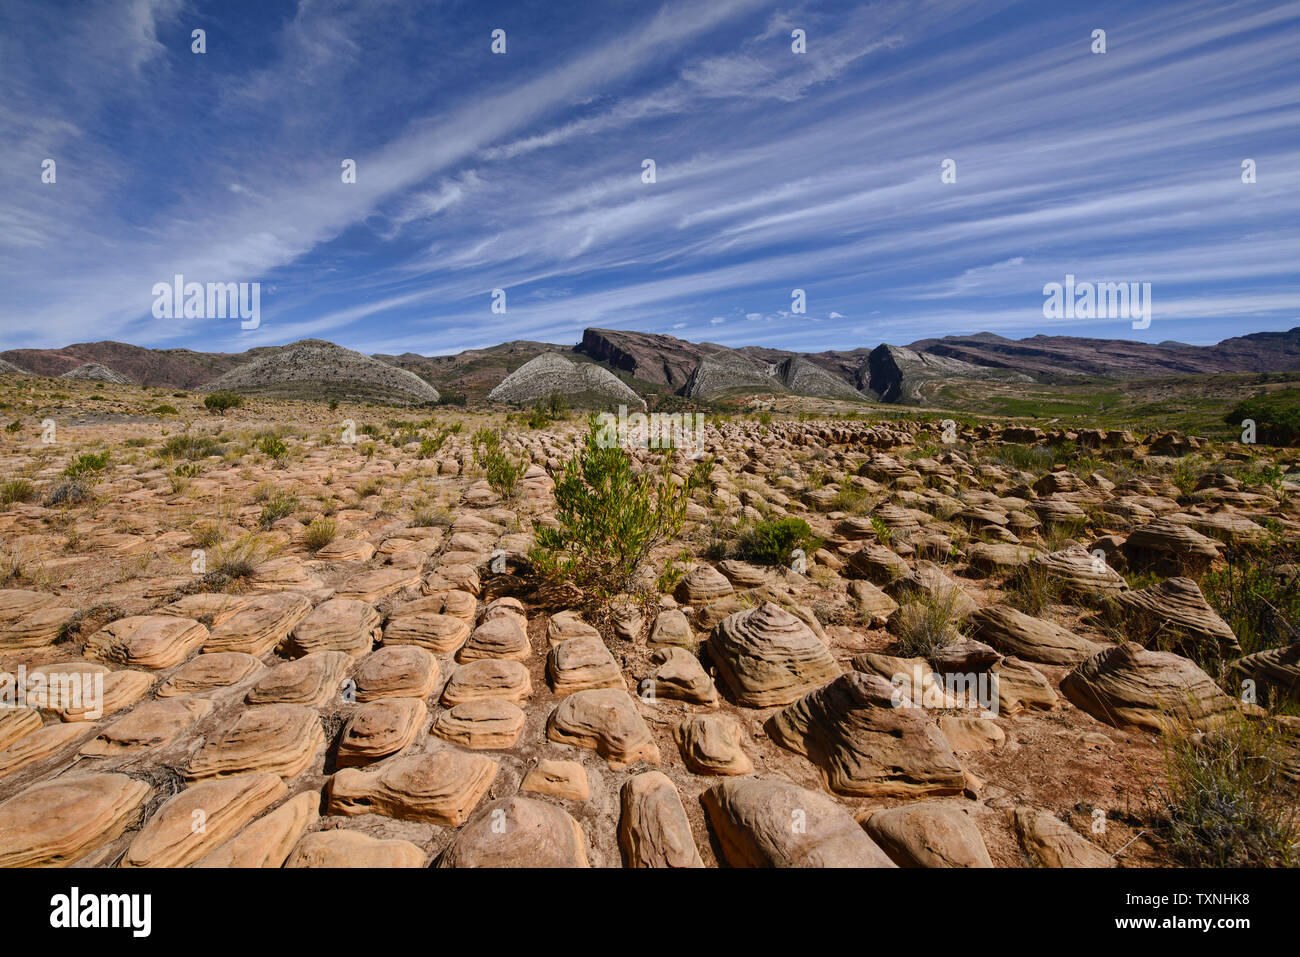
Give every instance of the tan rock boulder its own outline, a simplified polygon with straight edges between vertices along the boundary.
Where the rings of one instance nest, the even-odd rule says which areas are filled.
[[[660,752],[628,692],[615,689],[593,689],[573,693],[564,699],[548,719],[548,738],[556,742],[594,750],[607,761],[611,768],[618,770],[642,760],[654,765],[660,761]]]
[[[389,620],[383,632],[383,642],[386,646],[397,645],[415,645],[436,654],[449,654],[459,649],[472,632],[470,626],[460,618],[435,612],[424,612],[409,614],[399,611],[398,615]]]
[[[343,768],[368,764],[401,751],[414,742],[428,715],[428,708],[422,700],[413,698],[385,698],[359,705],[343,728],[337,751],[337,766]]]
[[[319,819],[320,794],[315,790],[296,795],[277,808],[246,827],[237,835],[196,862],[193,866],[200,868],[278,868],[283,866],[296,846],[306,833]]]
[[[1104,646],[1081,637],[1053,622],[1029,616],[1008,605],[997,604],[978,609],[968,617],[972,636],[1008,655],[1015,656],[1028,661],[1059,665],[1074,665],[1100,651]]]
[[[0,804],[0,868],[67,866],[120,836],[138,820],[152,791],[148,783],[120,774],[97,774],[93,775],[61,777],[34,785]]]
[[[291,654],[304,655],[317,651],[329,651],[342,652],[353,658],[358,658],[368,653],[381,635],[381,615],[371,604],[356,599],[335,597],[319,605],[296,626],[288,643]]]
[[[186,867],[232,839],[242,828],[285,795],[287,789],[280,777],[270,773],[250,773],[197,783],[175,795],[163,804],[132,841],[122,861],[121,867]]]
[[[758,708],[787,704],[838,675],[840,669],[827,647],[800,618],[771,601],[760,607],[733,614],[718,624],[709,642],[710,658],[739,705]]]
[[[457,653],[456,660],[462,663],[479,659],[490,658],[523,661],[532,657],[532,647],[524,630],[512,617],[497,617],[483,622],[473,631]]]
[[[1113,858],[1084,838],[1048,811],[1021,806],[1013,814],[1014,829],[1025,851],[1038,866],[1053,868],[1106,868],[1116,866]]]
[[[1236,702],[1222,691],[1207,674],[1188,659],[1172,653],[1148,650],[1134,643],[1127,642],[1098,653],[1080,664],[1061,681],[1061,691],[1072,703],[1098,720],[1116,727],[1132,726],[1161,730],[1171,725],[1185,725],[1203,729],[1215,727],[1237,710]]]
[[[277,665],[260,678],[245,697],[249,705],[290,704],[317,707],[325,704],[340,694],[340,684],[352,659],[344,651],[316,651],[299,658]]]
[[[55,596],[46,593],[16,589],[0,589],[0,653],[43,647],[54,643],[76,610]]]
[[[394,645],[381,648],[362,658],[352,675],[357,701],[363,703],[391,697],[427,698],[436,688],[440,675],[437,659],[425,648],[415,645]]]
[[[0,751],[0,779],[27,766],[52,758],[85,739],[94,730],[84,722],[72,722],[47,725],[14,741],[4,751]]]
[[[213,711],[212,701],[200,698],[180,698],[145,702],[107,727],[81,749],[82,754],[94,756],[112,756],[165,746],[186,733]]]
[[[755,769],[742,744],[743,735],[739,725],[733,717],[720,714],[704,714],[687,717],[676,727],[675,738],[687,769],[696,774],[729,776],[750,774]]]
[[[896,866],[839,804],[822,794],[798,787],[786,781],[750,777],[728,778],[705,791],[701,798],[725,860],[733,867],[855,868]]]
[[[962,793],[967,778],[944,736],[922,708],[896,705],[895,687],[886,679],[856,671],[843,675],[772,716],[766,729],[775,742],[808,758],[821,769],[831,791],[852,796],[913,797]]]
[[[311,602],[301,595],[288,592],[275,592],[255,597],[220,625],[213,628],[202,649],[207,653],[240,652],[260,657],[274,649],[312,610]]]
[[[649,771],[630,777],[622,788],[619,840],[627,865],[634,868],[700,868],[704,865],[694,841],[689,821],[676,788],[668,777],[659,771]]]
[[[993,864],[979,830],[969,816],[958,807],[945,802],[925,801],[873,812],[865,824],[866,831],[899,867],[910,868],[993,868]]]
[[[419,586],[421,582],[419,569],[401,568],[390,566],[385,566],[375,569],[363,570],[351,576],[338,587],[335,598],[349,598],[369,603],[373,603],[407,589]]]
[[[499,659],[479,659],[457,667],[444,688],[441,698],[443,706],[452,707],[465,702],[487,697],[496,697],[517,704],[524,702],[532,693],[531,678],[527,668],[521,662]]]
[[[288,868],[424,868],[426,854],[419,846],[404,840],[383,840],[353,831],[337,829],[306,834],[294,848],[284,866]]]
[[[515,744],[527,720],[525,713],[517,706],[502,698],[477,698],[441,712],[434,721],[431,732],[437,736],[470,749],[507,749]]]
[[[463,824],[490,787],[499,766],[487,757],[446,748],[434,752],[400,756],[371,769],[342,768],[331,778],[327,789],[328,813],[350,815],[376,813],[399,819],[427,822],[447,827],[458,827]]]
[[[732,584],[725,575],[711,566],[702,564],[691,571],[679,582],[675,591],[675,598],[686,604],[703,604],[729,595],[735,592]]]
[[[719,697],[713,681],[695,656],[681,647],[664,647],[652,652],[650,660],[654,670],[640,683],[638,693],[644,699],[657,699],[661,698],[679,700],[708,707],[718,707]]]
[[[85,653],[88,658],[130,666],[154,669],[166,669],[178,665],[201,647],[208,638],[208,629],[198,622],[188,619],[164,615],[145,615],[122,618],[110,623],[90,637],[86,642]]]
[[[1029,564],[1041,569],[1067,593],[1071,595],[1094,598],[1110,597],[1128,589],[1126,580],[1107,563],[1096,561],[1090,552],[1080,545],[1073,545],[1064,549],[1044,555],[1035,556]]]
[[[626,690],[627,686],[619,666],[601,638],[589,636],[579,636],[565,641],[551,648],[547,661],[547,674],[556,695],[564,696],[577,691],[598,688],[614,688]]]
[[[438,868],[472,867],[477,868],[588,868],[585,837],[578,822],[561,808],[529,798],[514,796],[496,800],[484,806],[473,820],[458,833],[439,859]]]
[[[1116,614],[1125,623],[1126,633],[1150,641],[1158,637],[1165,642],[1191,650],[1206,644],[1216,647],[1225,658],[1239,655],[1241,650],[1236,635],[1208,603],[1196,583],[1189,578],[1175,577],[1139,590],[1131,590],[1115,596]]]
[[[586,770],[578,762],[549,759],[542,759],[528,772],[520,786],[521,791],[546,794],[563,799],[577,801],[588,801],[592,795]]]
[[[296,705],[275,704],[247,708],[231,725],[208,740],[190,761],[185,777],[190,781],[254,773],[272,773],[288,780],[306,770],[326,746],[318,713],[308,708]]]
[[[34,708],[5,707],[0,709],[0,752],[4,751],[17,741],[39,730],[43,724],[40,712]]]
[[[224,692],[255,678],[268,669],[256,656],[240,652],[224,652],[198,655],[174,672],[156,691],[157,698],[215,695]]]

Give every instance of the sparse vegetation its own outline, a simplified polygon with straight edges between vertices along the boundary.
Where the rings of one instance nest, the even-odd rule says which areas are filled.
[[[203,404],[209,411],[223,416],[227,410],[241,408],[244,404],[244,397],[234,392],[214,392],[205,396]]]
[[[1222,728],[1199,734],[1172,728],[1164,737],[1167,786],[1159,792],[1166,841],[1176,862],[1190,867],[1292,867],[1300,864],[1300,806],[1295,783],[1287,778],[1284,753],[1287,745],[1280,730],[1265,721],[1236,716]]]
[[[638,568],[652,549],[675,535],[683,525],[690,489],[689,482],[678,485],[671,480],[671,458],[665,458],[659,474],[634,472],[625,450],[616,446],[603,447],[594,418],[579,451],[568,461],[562,473],[554,477],[557,527],[538,528],[531,561],[544,576],[573,582],[597,598],[606,599],[628,590]]]
[[[319,517],[312,520],[307,526],[304,532],[304,545],[314,553],[318,551],[334,540],[337,534],[337,522],[329,518]]]

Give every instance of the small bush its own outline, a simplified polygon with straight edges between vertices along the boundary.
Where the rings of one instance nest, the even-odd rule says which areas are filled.
[[[109,449],[99,453],[82,453],[66,466],[62,474],[69,478],[80,478],[96,475],[106,469],[111,455]]]
[[[246,535],[216,549],[212,566],[207,577],[222,580],[237,580],[251,577],[261,560],[263,550],[261,542],[253,535]]]
[[[150,413],[161,416],[170,414],[174,415],[179,414],[176,408],[167,404],[162,404],[150,409]]]
[[[898,656],[903,658],[920,657],[928,659],[941,649],[953,641],[958,634],[956,627],[956,601],[959,596],[957,588],[937,590],[933,592],[917,592],[915,597],[900,608],[891,624],[895,631],[898,641]]]
[[[514,498],[518,490],[518,483],[527,469],[527,461],[512,462],[502,449],[500,434],[492,430],[480,429],[475,434],[475,460],[484,469],[489,486],[499,495],[508,501]]]
[[[299,508],[298,498],[290,492],[278,492],[266,501],[259,517],[259,524],[263,529],[268,529],[277,521],[291,515]]]
[[[65,477],[56,483],[47,495],[45,501],[46,506],[71,505],[82,504],[91,500],[93,496],[93,484],[84,478],[69,478]]]
[[[665,458],[660,473],[635,473],[624,449],[602,443],[600,429],[593,417],[582,448],[566,464],[562,473],[555,479],[556,526],[538,529],[535,547],[529,555],[535,568],[549,578],[571,582],[603,600],[628,590],[637,571],[651,550],[674,536],[682,527],[691,488],[690,480],[678,486],[671,479],[671,458]]]
[[[1225,417],[1225,421],[1239,430],[1243,421],[1248,419],[1256,422],[1256,440],[1265,444],[1281,446],[1300,446],[1300,390],[1289,389],[1256,397],[1239,402]]]
[[[449,527],[453,521],[453,517],[447,508],[425,508],[417,509],[413,516],[412,527]]]
[[[775,566],[790,564],[795,549],[802,549],[807,557],[821,545],[821,541],[814,536],[808,523],[802,519],[788,517],[755,523],[742,531],[737,547],[737,557],[756,564]]]
[[[20,420],[16,420],[6,425],[6,432],[11,433],[16,433],[22,430],[23,426]]]
[[[7,505],[15,503],[27,503],[33,501],[37,495],[36,491],[31,482],[25,479],[11,479],[0,486],[0,504]]]
[[[244,404],[244,397],[236,393],[228,392],[214,392],[205,396],[204,405],[206,409],[217,414],[224,415],[227,410],[234,408],[241,408]]]
[[[288,453],[288,446],[277,436],[268,434],[263,436],[260,440],[257,446],[258,451],[272,459],[279,460],[283,459]]]
[[[337,523],[332,519],[318,517],[308,524],[304,534],[304,543],[313,552],[318,551],[333,541],[337,533]]]
[[[1031,561],[1016,571],[1008,581],[1005,590],[1006,603],[1026,614],[1033,616],[1041,616],[1050,605],[1060,600],[1062,596],[1061,583],[1046,570]]]
[[[1160,795],[1170,849],[1180,864],[1197,867],[1287,867],[1300,865],[1296,786],[1286,778],[1283,732],[1270,724],[1237,715],[1224,728],[1198,734],[1172,728],[1164,737],[1167,790]]]
[[[182,458],[193,461],[215,455],[221,454],[222,448],[217,439],[211,436],[182,434],[169,437],[155,453],[160,458],[168,458],[173,459]]]

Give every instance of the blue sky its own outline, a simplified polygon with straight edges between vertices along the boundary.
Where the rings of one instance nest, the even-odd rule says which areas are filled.
[[[47,347],[101,339],[229,352],[316,336],[368,352],[447,353],[518,338],[575,343],[586,325],[669,333],[683,338],[814,351],[988,330],[1016,338],[1043,333],[1208,343],[1241,333],[1300,326],[1300,3],[812,2],[553,3],[219,0],[5,0],[0,18],[0,348]],[[1079,279],[1152,283],[1153,322],[1044,319],[1042,287],[1070,273]],[[154,319],[152,286],[178,273],[195,282],[261,282],[261,326],[243,331],[237,319]],[[794,288],[806,290],[807,314],[790,313]],[[357,183],[341,183],[342,159],[357,161]],[[491,313],[492,289],[506,289],[506,314]],[[206,30],[207,53],[191,53],[193,29]],[[506,30],[506,55],[489,50],[495,28]],[[1241,182],[1243,159],[1256,160],[1257,183]],[[793,29],[806,30],[807,53],[791,51]],[[56,183],[40,182],[44,159],[56,160]],[[956,183],[940,182],[943,160],[956,161]],[[1106,30],[1106,54],[1090,51],[1096,28]],[[643,159],[656,161],[656,183],[642,183]]]

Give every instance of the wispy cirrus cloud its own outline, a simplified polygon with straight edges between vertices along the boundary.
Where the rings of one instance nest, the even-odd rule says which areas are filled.
[[[1245,330],[1296,326],[1300,219],[1300,9],[1282,2],[1103,4],[1087,9],[961,2],[807,3],[777,9],[756,0],[586,11],[560,19],[526,3],[485,11],[466,1],[430,6],[324,0],[281,12],[175,0],[122,4],[21,1],[0,12],[0,127],[6,188],[0,196],[0,346],[58,345],[89,337],[234,350],[317,334],[368,351],[444,352],[498,338],[573,341],[591,324],[808,348],[843,348],[968,331],[1132,335],[1116,324],[1049,325],[1041,316],[1041,286],[1067,273],[1154,283],[1153,340],[1213,341]],[[151,284],[179,272],[198,280],[264,282],[261,329],[203,320],[154,320],[149,312]],[[492,56],[487,34],[506,28],[510,52]],[[208,54],[190,54],[190,29],[208,30]],[[490,313],[490,291],[502,288],[510,300],[505,316]],[[58,184],[39,182],[43,158],[58,159]],[[1090,31],[1107,29],[1108,53],[1089,52]],[[790,312],[791,289],[807,290],[808,313]],[[790,30],[806,30],[808,53],[791,52]],[[342,159],[357,161],[357,183],[340,182]],[[1240,181],[1245,158],[1257,162],[1257,183]],[[942,160],[956,162],[956,183],[940,181]],[[645,158],[656,161],[655,183],[641,181]]]

